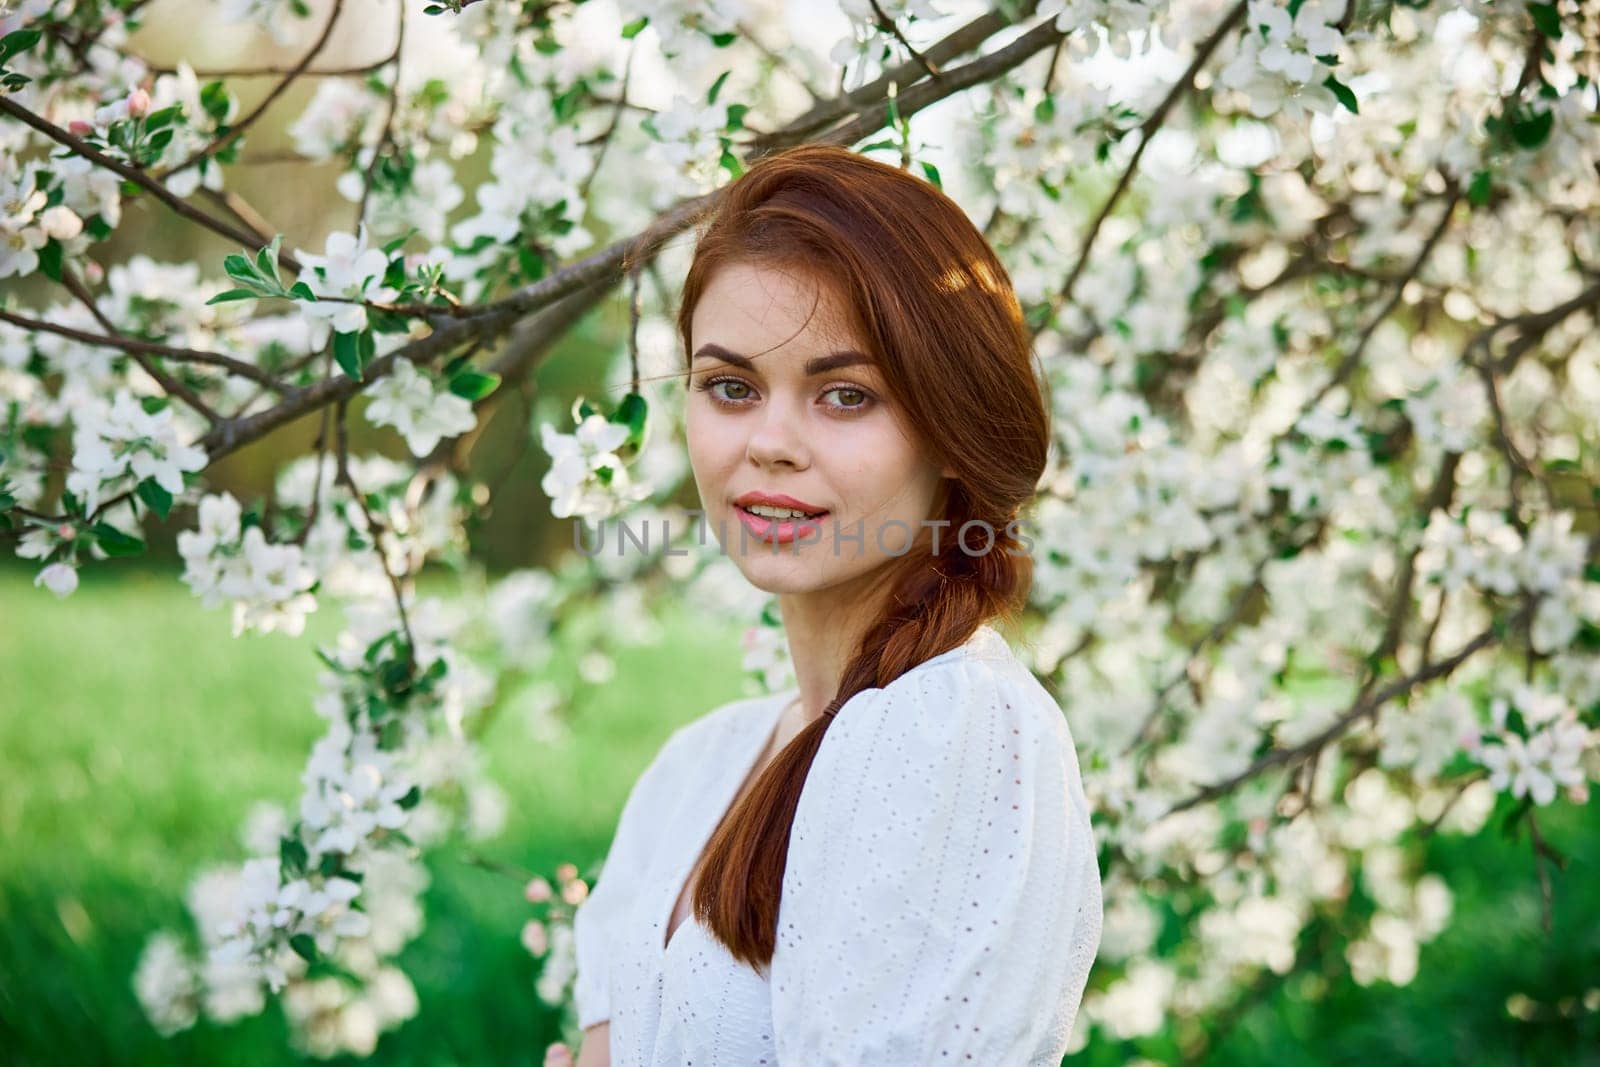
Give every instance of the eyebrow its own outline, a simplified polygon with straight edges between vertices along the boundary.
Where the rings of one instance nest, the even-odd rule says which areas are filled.
[[[873,361],[859,351],[853,350],[843,350],[827,355],[814,357],[806,361],[803,368],[805,376],[815,376],[843,367],[864,364],[870,365]],[[697,350],[692,358],[709,357],[749,370],[755,369],[752,358],[731,351],[715,343],[706,343]]]

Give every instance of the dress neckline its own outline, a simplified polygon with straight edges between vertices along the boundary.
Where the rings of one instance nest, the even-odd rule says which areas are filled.
[[[718,793],[719,802],[710,818],[701,817],[695,833],[696,844],[689,852],[688,866],[681,865],[672,877],[661,927],[664,931],[669,928],[679,899],[712,836],[731,808],[740,791],[756,767],[756,763],[776,737],[782,713],[799,694],[797,685],[767,695],[759,717],[752,715],[750,720],[762,728],[751,727],[736,751],[737,759],[729,762],[743,771],[735,778],[730,774],[727,786]],[[669,953],[678,935],[688,925],[699,923],[692,907],[681,923],[667,934],[664,942],[658,942],[658,951],[664,956]]]
[[[730,774],[729,783],[718,795],[719,802],[712,817],[701,819],[695,834],[696,845],[687,853],[691,857],[687,866],[680,866],[671,880],[660,929],[668,931],[679,899],[712,836],[753,771],[757,761],[775,739],[783,712],[799,694],[798,684],[769,694],[760,706],[762,715],[749,717],[757,726],[751,726],[736,753],[738,758],[730,762],[743,770],[735,780]],[[1009,647],[1004,639],[992,625],[984,622],[963,644],[913,666],[912,671],[967,654],[994,655]],[[700,924],[692,907],[681,923],[657,943],[657,950],[663,959],[669,954],[675,941],[685,927]]]

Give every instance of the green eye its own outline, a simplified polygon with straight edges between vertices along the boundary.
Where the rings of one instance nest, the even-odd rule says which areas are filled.
[[[748,399],[750,387],[748,383],[736,377],[728,376],[700,379],[695,386],[698,390],[708,393],[715,402],[725,405],[741,404],[743,400]],[[721,385],[746,390],[746,393],[728,396],[718,391]]]
[[[863,389],[851,386],[837,386],[827,389],[824,393],[837,395],[837,401],[830,405],[836,411],[854,414],[863,411],[871,405],[873,397]]]

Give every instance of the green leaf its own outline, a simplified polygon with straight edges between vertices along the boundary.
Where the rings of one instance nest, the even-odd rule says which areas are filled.
[[[50,239],[39,251],[38,255],[40,271],[53,281],[61,282],[63,277],[63,249],[60,243],[54,239]]]
[[[1034,116],[1037,122],[1044,123],[1052,122],[1055,112],[1054,95],[1042,98],[1034,107]]]
[[[258,271],[263,278],[272,280],[281,290],[281,280],[277,270],[277,260],[283,236],[279,234],[274,236],[271,242],[257,253],[256,260]]]
[[[1477,207],[1484,207],[1489,201],[1493,188],[1492,176],[1489,171],[1478,171],[1473,176],[1469,184],[1467,195],[1469,202]]]
[[[129,535],[107,523],[94,524],[90,531],[102,549],[111,557],[127,557],[141,554],[146,547],[144,540]]]
[[[642,16],[625,25],[622,29],[621,36],[625,39],[631,39],[644,29],[649,20],[648,16]]]
[[[403,809],[411,809],[421,800],[421,793],[420,789],[417,785],[413,785],[405,794],[396,801],[397,805]]]
[[[392,258],[404,245],[410,237],[419,232],[416,227],[412,227],[406,233],[391,240],[382,246],[382,250],[386,256]]]
[[[407,332],[410,326],[411,320],[405,315],[392,312],[388,312],[375,308],[368,308],[367,315],[369,328],[375,333],[395,334]]]
[[[297,877],[305,872],[308,856],[304,844],[295,836],[282,836],[280,840],[280,866],[283,872],[292,877]]]
[[[642,446],[644,442],[648,415],[648,404],[644,397],[637,393],[630,393],[623,398],[615,412],[611,415],[609,421],[627,426],[630,434],[623,446]]]
[[[291,297],[308,302],[316,302],[316,297],[314,293],[306,283],[302,281],[298,281],[287,290]]]
[[[301,933],[290,937],[290,946],[294,951],[308,962],[315,962],[318,958],[318,952],[314,938],[309,934]]]
[[[519,268],[524,278],[534,282],[544,276],[546,265],[545,259],[533,248],[526,246],[518,246],[516,253]]]
[[[1507,814],[1502,822],[1501,829],[1502,834],[1507,837],[1515,837],[1518,823],[1531,808],[1534,800],[1530,794],[1522,798]]]
[[[743,129],[743,119],[749,109],[749,105],[744,103],[733,103],[726,108],[727,118],[727,129]]]
[[[235,253],[226,256],[223,262],[224,269],[229,276],[238,281],[254,286],[262,280],[244,255]]]
[[[1554,113],[1551,109],[1512,121],[1511,128],[1512,137],[1520,147],[1531,149],[1539,147],[1548,137],[1553,127]]]
[[[1561,18],[1554,3],[1529,3],[1527,8],[1535,26],[1539,33],[1548,38],[1559,39],[1562,35]]]
[[[719,75],[715,80],[708,91],[707,100],[707,105],[715,105],[717,96],[727,79],[731,74],[731,70],[726,70]]]
[[[19,29],[0,38],[0,60],[4,60],[20,54],[33,47],[42,36],[42,31],[35,29]]]
[[[381,750],[392,751],[402,743],[404,738],[404,726],[399,718],[389,718],[379,729],[378,745]]]
[[[221,122],[226,116],[232,104],[224,82],[219,80],[210,82],[201,89],[200,100],[202,107],[214,121]]]
[[[170,511],[173,501],[172,494],[152,478],[146,478],[137,485],[137,494],[141,500],[162,519],[166,519]]]
[[[1329,75],[1323,83],[1332,91],[1340,103],[1348,110],[1353,113],[1359,114],[1358,106],[1356,97],[1352,90],[1333,75]]]
[[[334,356],[336,361],[349,377],[358,381],[362,379],[364,368],[361,358],[360,333],[334,333]]]
[[[259,294],[248,289],[236,288],[219,293],[206,301],[207,306],[216,304],[241,300],[259,298]]]
[[[743,175],[744,169],[738,158],[728,149],[724,147],[719,164],[728,171],[735,180]]]
[[[477,400],[492,394],[502,380],[498,374],[467,370],[456,375],[450,379],[449,388],[452,393],[470,400]]]
[[[161,130],[172,124],[182,113],[182,105],[173,105],[148,114],[145,119],[145,129],[151,133]]]
[[[930,182],[942,190],[942,185],[939,172],[936,166],[930,162],[922,161],[921,165]]]

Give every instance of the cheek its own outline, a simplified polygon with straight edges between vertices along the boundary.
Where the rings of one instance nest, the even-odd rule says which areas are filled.
[[[718,469],[726,467],[740,446],[731,427],[714,413],[705,411],[699,404],[692,402],[685,414],[685,440],[691,463],[698,476],[714,475]]]
[[[881,425],[855,427],[855,432],[837,432],[819,435],[819,440],[825,442],[832,478],[846,496],[876,506],[886,501],[910,499],[920,491],[926,462],[892,422],[886,421]]]

